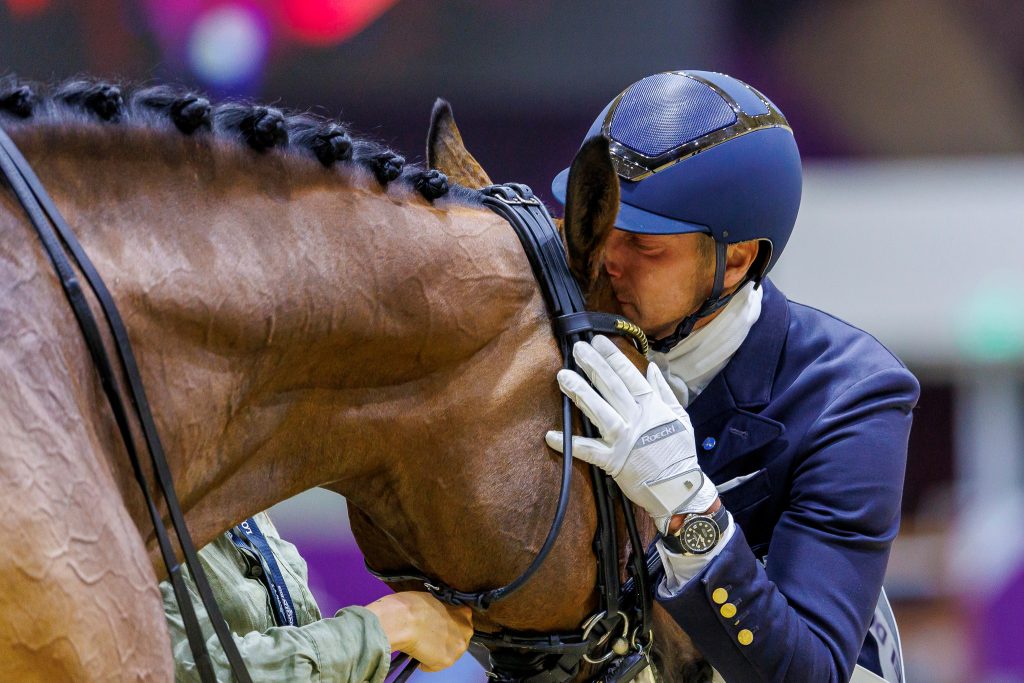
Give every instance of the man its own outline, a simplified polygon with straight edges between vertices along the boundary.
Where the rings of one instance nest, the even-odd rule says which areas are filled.
[[[315,681],[343,683],[382,683],[388,673],[391,650],[404,651],[420,661],[423,670],[434,671],[450,667],[465,651],[473,632],[469,608],[447,606],[425,592],[392,593],[366,606],[341,609],[334,617],[323,619],[307,583],[306,564],[291,543],[281,539],[267,513],[259,513],[205,546],[197,554],[253,681]],[[170,582],[160,584],[175,663],[177,681],[200,681]],[[231,680],[230,669],[187,569],[182,570],[205,635],[217,680]]]
[[[609,471],[627,496],[651,514],[662,535],[656,546],[666,573],[657,586],[657,597],[726,681],[848,682],[857,662],[889,681],[903,680],[894,621],[878,602],[891,543],[897,532],[911,414],[919,393],[918,383],[904,365],[871,336],[823,312],[789,301],[765,276],[781,255],[795,223],[801,192],[801,165],[793,134],[781,112],[758,91],[724,74],[693,71],[656,74],[631,85],[602,112],[586,137],[605,135],[619,179],[621,205],[604,253],[604,267],[621,309],[655,341],[645,377],[605,337],[577,345],[573,354],[594,388],[572,370],[557,373],[561,389],[596,423],[601,439],[574,437],[574,454]],[[557,198],[565,202],[567,170],[552,183]],[[560,451],[561,433],[549,432],[548,445]]]

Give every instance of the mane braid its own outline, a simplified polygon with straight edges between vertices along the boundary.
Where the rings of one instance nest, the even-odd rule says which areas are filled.
[[[431,169],[420,172],[412,178],[415,189],[426,198],[431,201],[444,195],[449,192],[449,182],[446,175],[435,169]]]
[[[72,107],[79,108],[94,115],[104,121],[116,122],[121,119],[124,108],[124,101],[119,87],[105,82],[92,82],[85,80],[74,80],[66,83],[59,87],[55,93],[54,98]]]
[[[169,124],[184,135],[208,135],[238,141],[260,153],[281,149],[315,159],[325,168],[340,164],[355,164],[368,169],[382,186],[400,181],[431,202],[445,195],[464,204],[479,205],[481,197],[476,190],[450,184],[446,176],[438,171],[407,164],[403,156],[373,140],[354,138],[343,124],[311,113],[294,113],[263,105],[239,102],[226,102],[215,105],[203,94],[189,89],[161,84],[130,88],[99,80],[76,78],[49,88],[23,82],[12,75],[0,76],[0,125],[28,125],[37,121],[65,122],[69,125],[97,121],[112,125],[127,123],[156,128],[168,128]]]
[[[265,151],[273,147],[285,147],[289,141],[283,112],[275,108],[234,103],[226,103],[216,107],[214,111],[214,121],[216,129],[237,135],[256,151]]]
[[[37,99],[33,90],[28,85],[20,84],[11,76],[0,77],[0,112],[7,112],[19,118],[25,119],[31,116]]]
[[[352,159],[353,149],[353,141],[343,126],[334,122],[320,119],[308,114],[300,114],[288,117],[287,128],[289,139],[295,144],[311,149],[321,163],[327,168],[338,161],[346,161]]]
[[[132,109],[136,111],[148,110],[168,116],[182,133],[189,135],[199,130],[212,131],[212,108],[208,99],[192,92],[181,92],[168,86],[160,85],[137,91],[131,98]]]

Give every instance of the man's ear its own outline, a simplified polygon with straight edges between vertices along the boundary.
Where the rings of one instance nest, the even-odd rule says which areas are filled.
[[[570,268],[584,292],[588,292],[598,279],[604,245],[613,228],[619,207],[619,182],[611,162],[607,138],[599,135],[587,140],[577,154],[571,165],[567,185],[564,226]]]
[[[762,240],[749,240],[728,245],[726,264],[726,272],[724,278],[724,288],[727,292],[747,280],[756,262],[763,258]],[[754,272],[763,271],[763,266],[759,266]],[[768,243],[768,256],[770,259],[770,243]]]
[[[427,142],[427,164],[429,169],[436,169],[448,176],[449,180],[468,188],[479,189],[493,184],[488,175],[465,147],[448,102],[438,97],[433,108]]]

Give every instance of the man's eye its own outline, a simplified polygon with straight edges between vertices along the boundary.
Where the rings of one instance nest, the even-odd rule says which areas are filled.
[[[651,255],[658,253],[662,250],[663,245],[658,242],[654,242],[642,236],[634,234],[629,237],[631,248],[640,254]]]

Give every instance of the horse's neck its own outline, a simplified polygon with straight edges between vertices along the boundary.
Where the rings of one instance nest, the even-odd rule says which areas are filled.
[[[454,206],[438,211],[400,187],[384,193],[369,176],[326,171],[302,160],[202,144],[147,130],[118,137],[98,131],[79,142],[64,134],[27,136],[24,150],[114,294],[128,328],[182,502],[197,544],[202,544],[231,523],[311,486],[335,481],[358,501],[362,482],[372,482],[385,454],[403,448],[411,432],[444,414],[435,399],[453,400],[452,382],[464,380],[456,370],[500,337],[532,340],[543,327],[541,301],[517,241],[503,221],[479,208]],[[127,464],[118,448],[110,464],[144,534],[149,530]],[[78,344],[76,329],[67,329],[68,343]],[[96,408],[93,418],[102,420],[107,411]]]

